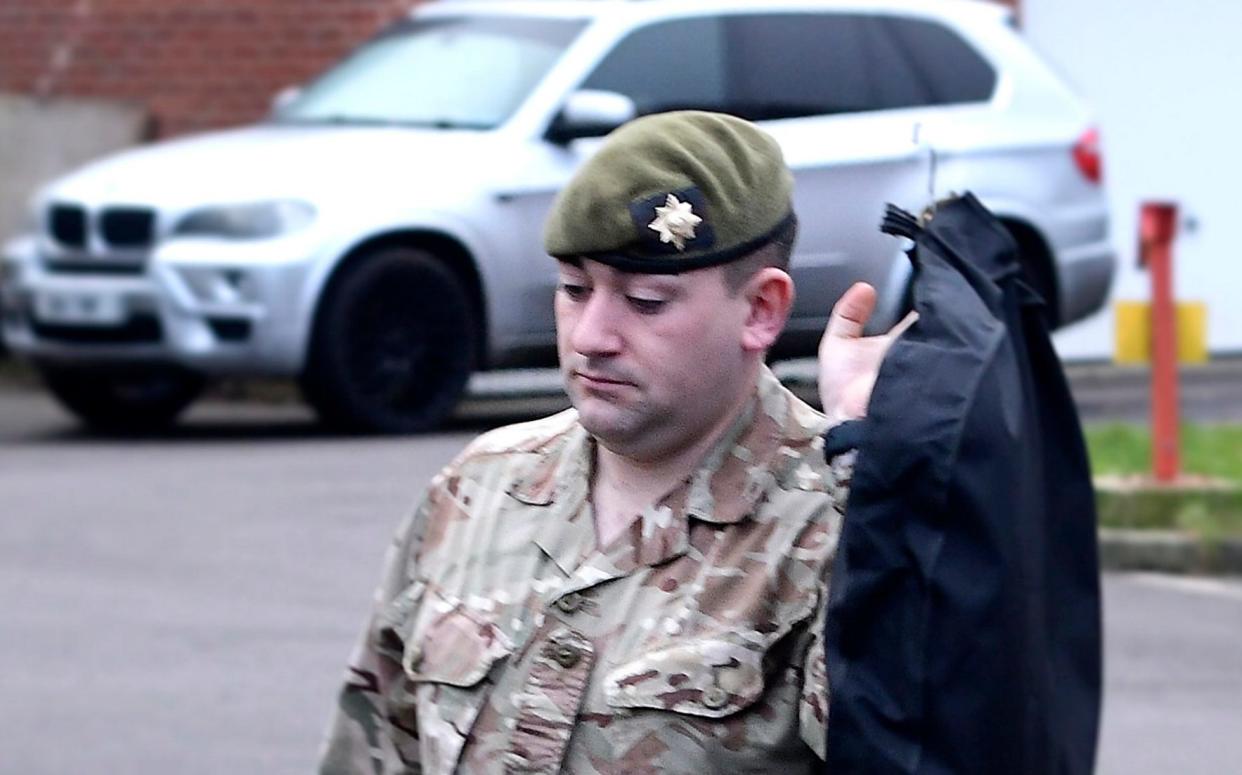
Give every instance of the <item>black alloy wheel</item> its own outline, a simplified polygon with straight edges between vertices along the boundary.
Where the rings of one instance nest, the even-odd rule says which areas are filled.
[[[307,367],[302,378],[303,393],[325,423],[344,430],[381,433],[416,433],[434,428],[453,412],[477,363],[478,337],[476,319],[469,295],[453,271],[433,254],[422,250],[398,247],[380,250],[351,264],[330,283],[317,316]]]

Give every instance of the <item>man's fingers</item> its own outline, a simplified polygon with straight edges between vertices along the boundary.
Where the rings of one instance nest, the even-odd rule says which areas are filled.
[[[876,303],[876,293],[874,288],[867,283],[859,282],[851,286],[841,297],[834,306],[825,331],[824,339],[834,338],[855,339],[861,337],[865,325],[874,310]]]
[[[910,311],[904,318],[892,327],[887,335],[891,340],[896,340],[920,318],[916,311]]]

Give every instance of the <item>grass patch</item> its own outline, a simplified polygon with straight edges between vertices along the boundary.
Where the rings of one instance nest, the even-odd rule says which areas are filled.
[[[1184,472],[1242,483],[1242,425],[1215,424],[1211,425],[1184,424],[1181,429],[1181,459]],[[1151,469],[1151,437],[1149,427],[1135,424],[1099,424],[1088,426],[1085,431],[1092,468],[1095,475],[1110,474],[1148,474]]]
[[[1181,428],[1181,457],[1183,473],[1191,477],[1204,477],[1233,484],[1232,488],[1191,483],[1165,487],[1149,483],[1101,482],[1097,489],[1097,507],[1101,524],[1106,527],[1179,530],[1196,534],[1212,545],[1225,537],[1242,535],[1242,425],[1187,425]],[[1134,424],[1091,425],[1086,430],[1087,443],[1094,475],[1098,477],[1149,476],[1151,441],[1149,428]]]

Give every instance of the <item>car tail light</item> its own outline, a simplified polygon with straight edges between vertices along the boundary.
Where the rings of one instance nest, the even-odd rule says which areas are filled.
[[[1100,150],[1098,128],[1092,127],[1084,132],[1074,146],[1072,153],[1076,165],[1085,178],[1094,183],[1102,182],[1102,156]]]

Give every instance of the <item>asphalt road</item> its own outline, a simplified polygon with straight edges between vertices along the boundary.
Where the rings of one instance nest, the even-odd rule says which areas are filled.
[[[87,437],[42,395],[0,390],[0,741],[0,772],[29,774],[78,772],[161,773],[308,773],[347,654],[362,620],[388,535],[430,475],[483,427],[533,408],[485,402],[444,433],[404,439],[355,439],[322,435],[299,406],[202,405],[173,434],[158,438],[115,440]],[[1238,772],[1242,753],[1242,582],[1125,575],[1106,579],[1107,693],[1099,773],[1206,775]]]

